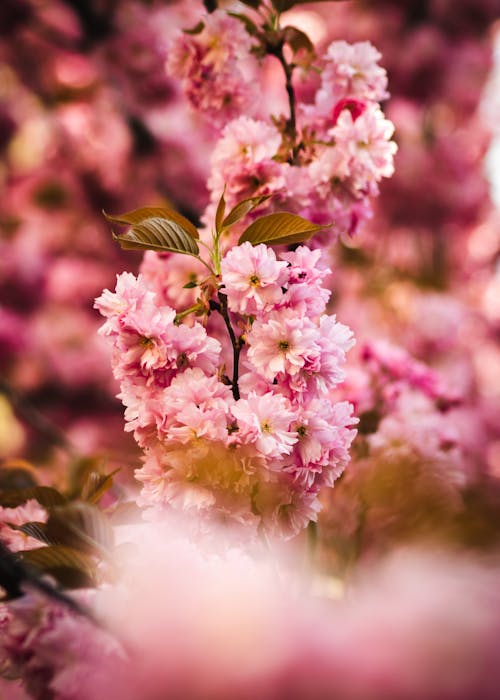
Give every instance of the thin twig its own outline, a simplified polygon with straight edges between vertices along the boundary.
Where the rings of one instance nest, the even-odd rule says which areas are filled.
[[[240,397],[238,381],[239,377],[239,359],[241,350],[243,343],[242,338],[237,338],[234,332],[229,316],[227,304],[227,296],[219,291],[218,296],[221,304],[212,304],[211,306],[220,313],[224,321],[229,334],[233,350],[233,367],[232,392],[235,400],[239,400]]]

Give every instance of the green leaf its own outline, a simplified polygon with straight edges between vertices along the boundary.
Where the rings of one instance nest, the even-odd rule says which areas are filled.
[[[261,0],[241,0],[241,2],[245,5],[250,7],[257,10],[261,3]]]
[[[35,487],[37,483],[36,478],[36,472],[34,467],[30,463],[20,460],[12,460],[4,462],[0,465],[0,489],[7,490],[25,489]]]
[[[232,12],[228,12],[227,14],[237,19],[242,22],[245,26],[247,33],[252,36],[259,36],[260,32],[258,27],[250,18],[243,14]]]
[[[92,558],[70,547],[62,545],[52,545],[45,547],[23,551],[18,554],[25,563],[34,567],[42,573],[51,575],[62,585],[69,588],[80,588],[94,585],[96,567]]]
[[[34,499],[40,503],[44,507],[49,508],[66,503],[65,497],[55,489],[47,486],[38,486],[22,489],[4,489],[0,490],[0,506],[9,508],[13,508],[23,504],[30,499]]]
[[[288,26],[283,29],[284,39],[291,48],[294,54],[302,49],[312,54],[314,53],[314,47],[309,37],[302,31],[292,26]]]
[[[123,214],[113,215],[109,215],[104,212],[103,213],[107,220],[112,223],[116,223],[122,225],[134,225],[143,223],[146,220],[152,218],[163,218],[174,222],[181,227],[195,239],[199,239],[199,234],[194,224],[185,217],[175,210],[168,207],[144,207]]]
[[[278,12],[284,12],[288,10],[297,5],[304,4],[309,4],[317,2],[327,2],[325,1],[342,2],[347,0],[272,0],[272,4]]]
[[[46,530],[46,524],[42,522],[31,521],[19,526],[9,523],[8,524],[11,529],[22,532],[28,536],[29,536],[45,543],[46,544],[54,544],[47,535]]]
[[[233,225],[265,201],[269,199],[270,195],[263,195],[245,199],[235,205],[223,221],[222,224],[223,228],[228,228]]]
[[[221,229],[223,224],[222,224],[224,216],[226,204],[224,196],[225,189],[224,187],[224,191],[221,196],[218,203],[215,218],[215,224],[217,233],[219,233]]]
[[[195,239],[179,225],[173,221],[158,217],[151,217],[134,226],[124,234],[120,235],[113,234],[113,238],[120,243],[121,247],[126,250],[153,250],[163,252],[171,252],[191,255],[197,257],[199,253],[199,249]]]
[[[104,494],[113,484],[113,477],[121,468],[117,468],[113,472],[106,474],[94,471],[90,472],[82,486],[81,495],[82,500],[92,503],[97,503]]]
[[[248,241],[253,245],[264,243],[273,245],[282,244],[291,244],[303,242],[325,227],[311,222],[297,215],[284,212],[278,212],[260,218],[255,221],[244,231],[239,240],[238,245]]]
[[[182,30],[184,34],[191,35],[195,35],[199,34],[203,31],[205,24],[201,21],[199,21],[194,27],[190,29],[186,29]]]
[[[272,4],[276,11],[280,13],[290,9],[296,4],[296,0],[272,0]]]
[[[107,554],[114,544],[114,534],[108,518],[95,506],[89,503],[81,502],[74,502],[63,506],[53,509],[45,526],[45,533],[50,542],[72,547],[78,550],[96,554]]]

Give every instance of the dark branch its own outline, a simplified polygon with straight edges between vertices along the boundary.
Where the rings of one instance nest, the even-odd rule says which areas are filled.
[[[236,338],[229,316],[227,304],[227,296],[220,291],[218,295],[221,304],[211,303],[211,308],[218,311],[224,320],[226,327],[228,331],[233,349],[233,367],[232,392],[235,400],[239,400],[240,397],[238,381],[239,377],[239,357],[243,343],[242,338]]]

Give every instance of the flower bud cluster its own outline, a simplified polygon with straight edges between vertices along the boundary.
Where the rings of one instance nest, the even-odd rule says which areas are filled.
[[[351,331],[324,312],[330,293],[321,284],[330,271],[320,266],[321,253],[302,246],[277,258],[273,250],[262,244],[253,246],[248,242],[230,249],[221,262],[220,285],[212,293],[204,325],[198,319],[184,324],[171,306],[166,305],[144,275],[120,274],[114,294],[106,289],[95,305],[107,319],[100,332],[112,342],[114,375],[120,382],[127,426],[145,452],[144,466],[135,473],[143,485],[139,502],[146,507],[192,510],[211,519],[227,519],[274,534],[291,536],[315,519],[319,508],[317,496],[321,486],[331,486],[349,460],[348,450],[355,434],[351,404],[337,401],[332,392],[343,379],[346,353],[354,343]],[[233,349],[232,380],[227,373],[225,358],[230,357]],[[223,335],[217,322],[222,317],[229,332]]]

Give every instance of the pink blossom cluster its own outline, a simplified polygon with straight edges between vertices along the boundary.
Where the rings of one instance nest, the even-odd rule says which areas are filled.
[[[361,351],[361,359],[377,379],[379,388],[383,390],[384,399],[389,400],[396,395],[401,387],[405,385],[420,392],[432,401],[442,410],[446,410],[460,402],[460,395],[448,387],[439,374],[429,366],[411,356],[404,348],[382,339],[365,343]]]
[[[188,32],[178,32],[168,51],[167,70],[170,75],[181,81],[182,88],[192,108],[204,115],[215,126],[219,127],[236,116],[254,109],[258,95],[256,81],[256,61],[250,52],[252,41],[241,22],[221,10],[216,10],[211,14],[204,16],[198,27]]]
[[[316,577],[312,589],[294,572],[283,579],[276,575],[276,565],[283,568],[283,561],[255,560],[236,548],[219,557],[173,536],[179,527],[168,528],[149,528],[139,533],[141,546],[124,566],[125,573],[120,583],[87,597],[103,621],[104,629],[30,594],[0,609],[0,657],[5,675],[21,674],[30,697],[40,700],[84,700],[108,698],[156,700],[162,697],[189,698],[195,700],[269,698],[319,699],[332,697],[394,700],[497,699],[499,676],[497,648],[500,637],[498,566],[495,561],[417,550],[400,550],[384,560],[360,567],[346,596],[338,578]],[[5,698],[16,698],[14,687],[8,686]]]
[[[372,460],[400,460],[410,463],[416,459],[429,465],[455,488],[464,486],[467,480],[467,472],[464,447],[466,443],[460,433],[460,424],[455,411],[462,398],[459,393],[449,388],[437,372],[414,358],[402,348],[383,340],[366,343],[361,350],[361,366],[351,384],[348,378],[346,392],[362,415],[371,416],[372,426],[365,425],[363,430]]]
[[[227,201],[233,205],[239,198],[257,195],[274,195],[272,202],[320,223],[334,223],[336,232],[354,234],[362,221],[370,216],[371,208],[370,199],[378,194],[378,182],[394,173],[393,159],[398,147],[392,139],[394,127],[381,110],[379,101],[387,97],[387,79],[385,70],[377,64],[381,54],[368,42],[360,42],[350,45],[345,42],[333,42],[329,47],[322,63],[321,82],[312,104],[298,103],[298,139],[301,145],[293,159],[283,156],[283,135],[278,126],[270,120],[256,119],[246,115],[238,117],[226,125],[212,155],[212,169],[208,183],[212,202],[205,217],[209,221],[224,186]]]
[[[0,667],[2,676],[11,679],[22,678],[24,687],[29,697],[38,700],[53,698],[59,700],[84,700],[91,697],[112,697],[113,679],[125,671],[125,654],[119,642],[111,635],[83,616],[77,615],[60,605],[49,601],[41,595],[30,592],[16,600],[0,606]],[[87,591],[77,594],[82,603],[88,603],[92,593]],[[8,697],[15,697],[15,685],[8,683]]]
[[[198,511],[211,517],[232,519],[255,530],[262,525],[268,532],[293,535],[314,519],[319,508],[317,497],[321,486],[331,486],[349,460],[348,450],[354,436],[352,406],[336,399],[332,392],[343,379],[345,355],[354,343],[351,331],[324,312],[331,293],[321,284],[329,271],[320,265],[321,253],[302,246],[277,258],[273,250],[262,244],[254,247],[248,242],[229,250],[222,261],[218,304],[227,305],[227,319],[239,335],[239,374],[230,381],[226,368],[231,365],[229,340],[211,314],[205,326],[197,320],[181,323],[174,308],[166,304],[145,275],[118,275],[116,292],[105,291],[95,305],[107,319],[100,332],[112,342],[114,375],[119,381],[127,426],[145,452],[145,465],[135,473],[142,483],[141,504],[148,507],[169,507]]]

